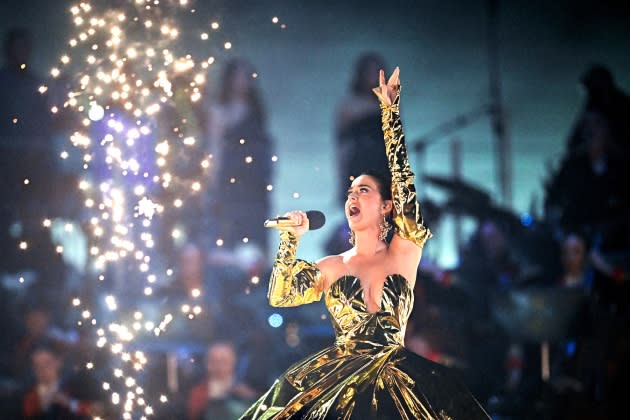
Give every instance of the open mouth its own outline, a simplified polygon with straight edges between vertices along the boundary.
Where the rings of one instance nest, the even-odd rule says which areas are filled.
[[[350,217],[353,217],[359,214],[360,213],[360,209],[358,207],[354,206],[350,206],[348,212]]]

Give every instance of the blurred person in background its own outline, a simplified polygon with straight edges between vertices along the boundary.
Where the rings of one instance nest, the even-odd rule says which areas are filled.
[[[74,330],[64,330],[56,324],[51,313],[51,309],[46,303],[40,302],[31,302],[24,310],[23,314],[22,325],[23,330],[21,335],[14,345],[12,357],[13,357],[13,368],[14,378],[22,380],[28,376],[32,362],[31,358],[33,353],[42,342],[53,344],[59,348],[68,349],[72,347],[77,343],[78,336]]]
[[[389,171],[382,139],[382,134],[380,112],[378,101],[373,95],[372,88],[378,83],[377,76],[379,69],[386,69],[385,59],[377,52],[363,52],[355,61],[347,94],[341,98],[335,111],[334,120],[334,139],[336,162],[336,173],[338,181],[336,188],[341,206],[345,202],[348,184],[356,177],[364,172],[385,173]],[[342,222],[334,230],[325,245],[326,254],[337,254],[345,251],[350,248],[347,239],[349,231],[346,223]]]
[[[545,208],[550,222],[557,225],[562,231],[583,230],[592,238],[598,233],[606,235],[606,242],[617,242],[615,229],[622,228],[626,233],[628,229],[626,215],[630,213],[630,174],[628,162],[623,160],[623,156],[614,152],[609,119],[599,111],[588,111],[583,116],[578,125],[582,140],[574,149],[570,150],[557,171],[548,182],[546,190]]]
[[[42,344],[33,351],[31,358],[33,371],[36,383],[23,395],[23,415],[25,419],[69,420],[90,418],[94,408],[91,403],[74,398],[74,393],[63,384],[61,373],[63,363],[61,354],[51,345]]]
[[[210,225],[216,238],[211,239],[212,244],[218,238],[222,240],[224,249],[233,250],[236,246],[245,242],[258,247],[267,255],[268,247],[267,231],[260,220],[270,214],[271,206],[271,194],[268,189],[273,177],[272,169],[273,143],[267,131],[267,115],[256,82],[257,75],[250,63],[242,59],[232,59],[225,64],[219,84],[221,90],[216,97],[210,99],[206,114],[206,135],[209,151],[212,156],[210,168],[209,204],[210,208],[209,213],[212,220]]]
[[[560,283],[563,287],[574,288],[584,288],[586,294],[592,286],[592,274],[588,269],[588,251],[587,244],[584,238],[577,234],[571,233],[566,236],[561,244],[561,253],[563,272]]]
[[[618,87],[610,69],[601,64],[594,64],[585,71],[581,77],[580,84],[586,96],[582,109],[577,122],[569,137],[567,144],[568,153],[571,153],[584,146],[584,143],[590,141],[581,128],[582,120],[589,113],[594,112],[602,115],[605,119],[610,131],[611,145],[615,153],[620,153],[626,162],[630,159],[630,96]]]
[[[189,393],[187,408],[187,420],[204,420],[219,419],[226,420],[237,419],[247,406],[256,396],[256,392],[246,383],[238,382],[235,373],[237,361],[237,355],[234,346],[228,342],[215,342],[209,346],[206,355],[206,376],[203,381],[194,386]]]
[[[190,319],[177,320],[178,324],[173,332],[179,340],[184,340],[189,343],[207,343],[216,335],[217,319],[223,314],[221,298],[223,284],[217,280],[217,273],[208,270],[207,254],[203,246],[193,241],[189,241],[183,244],[176,252],[174,275],[170,278],[170,282],[156,291],[154,295],[159,301],[160,306],[180,311],[183,306],[189,307],[188,315]]]
[[[6,32],[4,39],[4,62],[0,72],[0,195],[2,199],[0,206],[0,271],[14,272],[20,269],[34,269],[41,277],[41,281],[57,291],[63,279],[63,272],[57,263],[59,258],[50,239],[50,232],[41,227],[43,217],[52,217],[60,212],[61,179],[57,156],[52,139],[54,126],[48,95],[39,92],[40,86],[48,84],[32,70],[33,37],[26,28],[13,28]],[[30,238],[28,253],[22,252],[17,247],[20,238]]]
[[[382,136],[379,102],[373,95],[372,88],[379,82],[377,77],[379,69],[386,69],[384,58],[376,52],[366,52],[356,59],[355,65],[348,94],[342,98],[336,110],[335,119],[335,141],[337,161],[338,189],[341,204],[345,201],[348,183],[361,173],[373,171],[377,173],[388,173],[388,168]]]

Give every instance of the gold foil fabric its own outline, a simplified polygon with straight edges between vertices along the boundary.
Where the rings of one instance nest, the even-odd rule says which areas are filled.
[[[363,290],[358,277],[342,276],[324,293],[326,305],[330,313],[336,336],[334,344],[291,366],[253,406],[243,415],[242,419],[268,420],[295,419],[315,420],[334,419],[378,420],[397,419],[462,419],[467,420],[488,419],[487,415],[466,388],[444,368],[405,349],[403,342],[406,323],[413,306],[413,293],[406,279],[398,274],[386,277],[380,309],[375,313],[370,313],[363,299]]]
[[[332,419],[379,420],[399,419],[448,420],[473,420],[490,418],[469,392],[448,370],[409,351],[404,346],[405,329],[413,306],[413,291],[405,278],[397,273],[385,279],[380,307],[376,313],[369,312],[363,296],[363,289],[358,278],[348,275],[338,278],[326,291],[321,290],[321,273],[315,264],[296,259],[297,239],[294,235],[283,231],[269,286],[268,298],[272,306],[294,306],[320,300],[323,294],[331,318],[336,338],[334,344],[291,366],[253,406],[242,416],[243,420],[270,420],[293,419],[316,420]],[[414,186],[414,175],[409,166],[399,110],[399,92],[392,105],[386,105],[381,101],[383,130],[390,169],[392,174],[393,216],[398,235],[422,247],[431,234],[423,224]]]
[[[322,293],[320,286],[321,273],[315,264],[296,259],[296,254],[298,241],[294,234],[287,232],[280,233],[280,242],[275,262],[272,271],[268,292],[268,298],[270,305],[277,307],[287,307],[298,306],[320,300]]]
[[[433,234],[424,226],[420,207],[417,201],[416,190],[414,183],[416,177],[410,168],[400,114],[400,87],[398,87],[396,97],[390,106],[381,99],[382,128],[384,133],[385,147],[391,175],[393,207],[393,218],[397,234],[403,238],[412,241],[421,247]]]

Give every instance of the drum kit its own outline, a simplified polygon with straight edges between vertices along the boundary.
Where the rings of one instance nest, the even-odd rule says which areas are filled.
[[[544,381],[549,379],[549,343],[559,342],[567,337],[585,299],[584,291],[580,288],[567,288],[559,286],[532,286],[523,281],[524,286],[518,286],[494,292],[490,298],[491,318],[513,341],[535,343],[539,344],[541,349],[541,375]],[[493,204],[489,193],[459,178],[430,175],[425,175],[424,181],[447,192],[449,197],[444,204],[440,206],[440,212],[469,216],[479,221],[490,219],[498,222],[509,228],[517,247],[530,248],[532,237],[522,224],[520,217],[511,211]]]

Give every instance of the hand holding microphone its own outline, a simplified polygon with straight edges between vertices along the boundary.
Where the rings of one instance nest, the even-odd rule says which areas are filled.
[[[303,211],[294,211],[288,212],[283,216],[266,220],[264,226],[268,228],[276,228],[280,230],[292,232],[294,234],[299,237],[309,230],[315,230],[321,228],[325,223],[325,217],[323,213],[315,210],[305,212]]]

